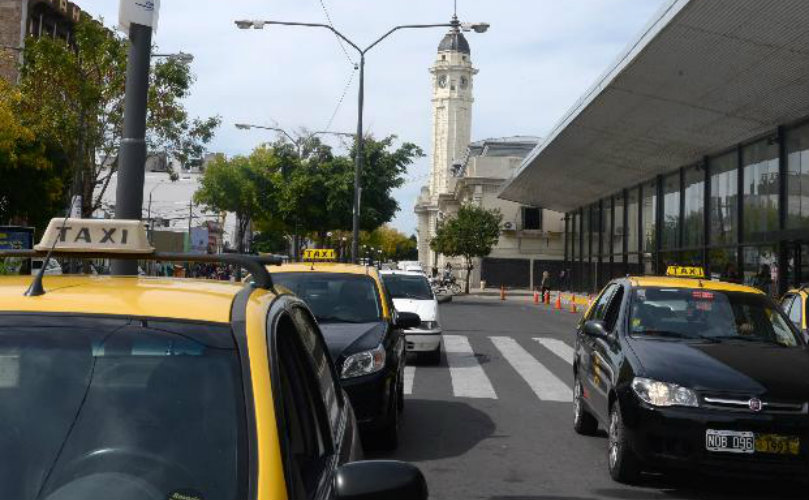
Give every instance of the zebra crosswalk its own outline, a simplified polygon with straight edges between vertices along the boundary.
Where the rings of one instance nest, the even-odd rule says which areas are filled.
[[[563,375],[554,373],[563,365],[572,366],[574,357],[574,349],[562,340],[554,338],[540,337],[520,339],[530,345],[524,346],[516,338],[505,336],[476,337],[475,344],[482,349],[492,353],[497,359],[481,364],[480,357],[491,357],[475,351],[469,337],[463,335],[445,334],[443,338],[446,363],[438,367],[426,367],[409,365],[405,368],[404,385],[405,395],[417,395],[420,384],[431,385],[437,372],[441,370],[448,370],[451,383],[453,397],[475,399],[498,399],[498,395],[490,377],[484,367],[499,362],[497,369],[501,371],[502,361],[509,366],[506,370],[517,375],[540,401],[571,403],[573,395],[570,383],[566,382],[569,372]],[[537,357],[525,347],[537,346],[543,351],[550,353],[548,357]]]

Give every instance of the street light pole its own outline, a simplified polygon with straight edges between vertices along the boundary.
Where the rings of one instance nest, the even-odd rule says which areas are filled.
[[[145,177],[146,145],[145,138],[152,32],[153,27],[132,23],[129,30],[130,44],[128,59],[125,93],[123,136],[119,152],[119,161],[116,196],[115,219],[142,219],[143,189]],[[138,262],[133,260],[112,260],[111,272],[114,275],[138,275]]]
[[[359,232],[361,201],[360,183],[364,153],[363,121],[364,103],[364,83],[365,55],[373,48],[396,31],[407,29],[418,29],[446,27],[479,33],[483,33],[487,31],[490,25],[486,23],[459,23],[457,16],[453,16],[451,23],[404,25],[394,27],[364,49],[361,48],[329,24],[260,20],[239,20],[234,22],[239,29],[263,29],[265,25],[275,25],[309,27],[327,29],[344,41],[356,51],[360,57],[359,69],[360,73],[358,103],[358,124],[356,138],[356,146],[354,196],[352,216],[352,262],[357,263],[359,256]]]

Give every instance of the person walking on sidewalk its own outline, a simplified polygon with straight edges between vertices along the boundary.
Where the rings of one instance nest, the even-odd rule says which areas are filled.
[[[540,291],[543,297],[545,297],[546,292],[549,292],[551,283],[550,273],[547,271],[543,271],[540,286]]]

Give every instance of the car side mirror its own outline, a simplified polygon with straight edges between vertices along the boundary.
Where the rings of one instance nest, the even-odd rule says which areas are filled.
[[[419,469],[414,465],[397,461],[361,461],[346,464],[335,471],[334,478],[335,499],[340,500],[427,500],[429,495],[425,478]]]
[[[417,314],[409,312],[398,312],[395,325],[397,328],[404,329],[410,329],[417,328],[421,323],[421,319]]]
[[[595,338],[606,339],[609,337],[609,333],[607,332],[606,327],[604,322],[599,320],[590,320],[584,323],[584,333],[588,336]]]

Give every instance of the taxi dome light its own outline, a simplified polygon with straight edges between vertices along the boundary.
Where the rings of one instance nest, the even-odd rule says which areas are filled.
[[[56,218],[51,220],[39,244],[34,247],[38,251],[49,251],[52,247],[56,252],[99,253],[151,254],[155,249],[149,244],[145,222],[136,220],[82,219],[70,219]]]
[[[675,277],[705,279],[705,272],[702,267],[690,266],[668,266],[666,272],[666,276]]]

